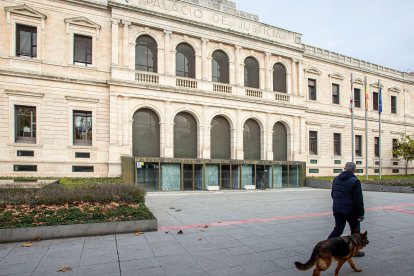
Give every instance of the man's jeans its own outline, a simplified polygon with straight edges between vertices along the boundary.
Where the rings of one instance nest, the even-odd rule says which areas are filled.
[[[340,237],[342,234],[344,230],[346,223],[347,221],[350,227],[351,233],[352,234],[361,232],[360,231],[360,222],[356,219],[358,219],[358,217],[354,215],[350,215],[337,213],[334,213],[335,223],[335,227],[331,234],[330,234],[328,238],[333,238]]]

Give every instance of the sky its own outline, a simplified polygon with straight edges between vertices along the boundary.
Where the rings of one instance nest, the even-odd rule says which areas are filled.
[[[338,53],[404,72],[414,72],[414,1],[410,0],[275,0],[231,0],[236,2],[237,9],[258,15],[260,22],[302,34],[302,43],[321,48]]]

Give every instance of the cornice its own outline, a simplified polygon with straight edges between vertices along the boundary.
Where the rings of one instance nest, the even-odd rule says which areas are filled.
[[[32,17],[45,20],[47,17],[46,15],[30,7],[25,4],[22,5],[5,7],[5,10],[7,14],[8,14],[12,13],[21,15],[26,16]]]
[[[305,72],[309,74],[320,75],[322,74],[322,71],[321,71],[315,67],[310,67],[303,70],[305,71]]]
[[[338,73],[331,73],[333,74],[329,74],[329,77],[334,79],[343,80],[344,80],[344,76],[342,74]]]
[[[32,92],[17,90],[11,90],[5,89],[5,93],[9,96],[13,96],[26,97],[36,98],[40,99],[44,97],[44,93]]]
[[[13,72],[2,70],[0,70],[0,76],[7,76],[18,77],[34,79],[40,80],[44,80],[57,82],[61,82],[80,84],[85,84],[99,86],[107,87],[106,81],[97,81],[82,79],[76,79],[66,78],[58,76],[49,75],[41,74],[43,75],[30,73],[22,72]]]
[[[66,100],[70,102],[82,102],[95,103],[95,104],[99,103],[99,99],[93,98],[76,97],[72,96],[65,96]]]

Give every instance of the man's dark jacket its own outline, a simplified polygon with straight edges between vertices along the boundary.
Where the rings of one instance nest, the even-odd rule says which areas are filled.
[[[336,213],[350,215],[355,215],[356,217],[360,217],[364,215],[364,205],[362,192],[361,185],[360,181],[356,178],[354,174],[347,171],[344,171],[334,179],[332,187],[331,195],[333,199],[333,212]]]

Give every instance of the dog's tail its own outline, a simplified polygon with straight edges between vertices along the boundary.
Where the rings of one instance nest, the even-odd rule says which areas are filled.
[[[302,271],[307,270],[314,266],[316,262],[316,253],[317,255],[316,249],[314,249],[310,258],[306,263],[296,262],[295,263],[296,268]]]

